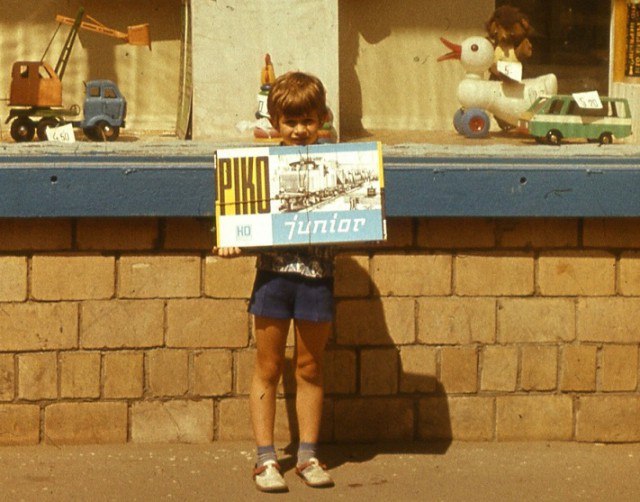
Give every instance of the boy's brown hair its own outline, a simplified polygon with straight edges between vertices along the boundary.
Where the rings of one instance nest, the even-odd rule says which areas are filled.
[[[328,114],[328,109],[326,103],[326,91],[321,81],[315,76],[301,72],[288,72],[277,78],[274,83],[267,100],[267,108],[272,124],[277,127],[281,116],[297,116],[304,115],[310,112],[317,112],[320,122],[324,122]]]

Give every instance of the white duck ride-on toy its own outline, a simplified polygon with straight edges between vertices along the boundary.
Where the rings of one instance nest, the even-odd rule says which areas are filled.
[[[487,137],[490,126],[490,118],[487,112],[492,114],[504,130],[517,126],[520,115],[527,110],[538,97],[557,94],[557,77],[552,73],[529,79],[515,80],[507,78],[503,80],[487,80],[485,76],[490,67],[494,64],[494,47],[488,39],[478,36],[467,38],[460,46],[443,38],[440,40],[452,51],[440,57],[437,60],[459,59],[465,71],[465,76],[458,86],[457,97],[462,107],[455,113],[453,121],[457,132],[471,138]]]

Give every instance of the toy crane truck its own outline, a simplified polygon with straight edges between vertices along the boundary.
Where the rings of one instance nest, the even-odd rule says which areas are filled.
[[[84,115],[82,120],[72,120],[80,114],[80,109],[77,104],[65,109],[62,104],[62,80],[79,28],[124,40],[131,45],[145,45],[151,47],[148,24],[129,26],[126,34],[108,28],[87,15],[88,22],[83,21],[85,10],[81,7],[74,19],[58,15],[55,19],[61,24],[67,24],[71,27],[55,68],[44,61],[44,55],[41,61],[18,61],[13,64],[9,103],[10,113],[5,123],[11,122],[10,130],[12,138],[17,142],[31,141],[36,133],[39,139],[43,141],[47,139],[46,128],[68,123],[76,127],[81,127],[88,138],[97,141],[114,141],[119,135],[120,128],[125,126],[126,108],[126,101],[116,84],[108,80],[94,80],[87,82],[84,104]]]

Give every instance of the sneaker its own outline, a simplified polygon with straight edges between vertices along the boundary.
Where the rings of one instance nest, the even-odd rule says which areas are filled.
[[[331,477],[326,470],[326,466],[320,463],[317,458],[311,458],[309,461],[296,467],[296,472],[308,486],[318,488],[331,487],[335,485]]]
[[[280,472],[280,466],[275,460],[270,460],[261,466],[254,469],[253,476],[257,489],[264,492],[282,492],[289,491],[286,482]]]

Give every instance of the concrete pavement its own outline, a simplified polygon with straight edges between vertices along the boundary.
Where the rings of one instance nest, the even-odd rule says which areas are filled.
[[[0,501],[125,501],[171,500],[190,501],[303,500],[474,501],[635,501],[640,500],[640,444],[610,445],[571,443],[473,443],[429,444],[421,443],[323,446],[322,458],[329,466],[336,483],[333,489],[316,490],[306,487],[294,474],[292,457],[281,450],[281,460],[290,489],[288,494],[262,494],[256,491],[250,477],[253,460],[253,445],[247,442],[217,442],[204,445],[169,444],[157,445],[125,444],[127,445],[0,447]]]

